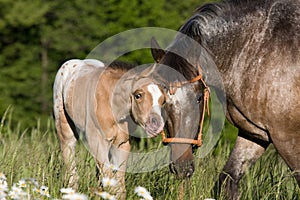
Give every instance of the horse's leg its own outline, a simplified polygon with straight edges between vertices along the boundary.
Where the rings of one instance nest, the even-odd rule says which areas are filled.
[[[293,175],[297,181],[297,182],[300,188],[300,134],[299,130],[298,132],[289,133],[286,131],[280,131],[277,128],[277,132],[271,132],[270,135],[272,139],[274,145],[280,155],[285,161],[292,171]]]
[[[68,187],[70,187],[74,189],[78,189],[78,183],[79,177],[77,174],[76,164],[75,159],[75,148],[77,139],[70,125],[62,105],[56,107],[56,104],[55,107],[54,111],[55,119],[55,124],[60,143],[62,154],[63,160],[66,166],[67,170],[67,172],[65,176],[65,179],[69,178],[68,185]]]
[[[241,130],[239,130],[239,135],[237,138],[235,145],[227,162],[220,176],[220,188],[224,187],[225,191],[225,195],[230,199],[239,199],[238,192],[238,183],[241,178],[245,173],[246,169],[256,162],[259,157],[264,153],[266,148],[269,145],[267,144],[262,145],[240,136],[243,135]]]

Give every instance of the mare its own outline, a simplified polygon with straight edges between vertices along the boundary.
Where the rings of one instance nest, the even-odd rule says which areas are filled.
[[[98,60],[90,59],[82,60],[74,59],[66,62],[61,66],[57,73],[53,89],[55,123],[61,147],[63,159],[68,169],[69,181],[69,187],[77,188],[79,178],[76,172],[75,153],[75,144],[79,137],[83,139],[85,143],[96,162],[99,172],[104,176],[110,176],[114,175],[118,182],[118,191],[116,191],[119,198],[125,199],[126,195],[124,175],[125,174],[126,164],[130,150],[129,135],[134,129],[133,123],[128,118],[133,117],[134,121],[142,126],[146,131],[148,137],[153,137],[159,134],[162,130],[164,126],[164,121],[161,108],[165,101],[165,96],[163,91],[159,85],[152,79],[148,76],[153,71],[141,67],[137,70],[128,64],[114,62],[107,66]],[[114,172],[114,167],[118,168],[117,172]]]
[[[238,199],[238,184],[245,171],[261,157],[268,146],[272,143],[279,154],[290,168],[300,187],[300,46],[300,0],[230,0],[219,3],[206,4],[196,10],[193,16],[182,25],[179,32],[193,39],[207,51],[214,61],[222,79],[226,97],[225,115],[228,121],[238,128],[238,135],[235,145],[219,179],[229,199]],[[169,66],[181,72],[188,78],[196,66],[197,62],[201,62],[206,56],[194,45],[190,45],[186,39],[178,35],[166,50],[161,50],[156,41],[152,40],[152,53],[156,62]],[[216,90],[217,95],[221,89],[213,74],[209,73],[210,68],[209,64],[201,66],[203,75],[207,83]],[[178,62],[181,58],[173,50],[181,49],[186,52],[185,58],[189,63]],[[180,171],[181,166],[175,164],[176,172]],[[199,118],[191,122],[198,125]],[[189,54],[198,55],[197,60]],[[193,159],[191,155],[185,159]],[[191,104],[195,101],[191,99]]]

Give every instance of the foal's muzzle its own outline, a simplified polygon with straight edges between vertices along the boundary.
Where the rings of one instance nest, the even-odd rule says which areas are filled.
[[[164,123],[163,118],[159,115],[155,113],[151,113],[148,118],[145,124],[145,129],[148,135],[148,136],[153,137],[157,136],[159,134],[163,131],[164,125]]]

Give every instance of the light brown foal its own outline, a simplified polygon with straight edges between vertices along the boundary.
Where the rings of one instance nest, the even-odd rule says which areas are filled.
[[[125,176],[126,164],[130,150],[129,137],[129,120],[130,116],[146,130],[148,137],[153,137],[159,134],[163,129],[164,123],[161,111],[161,107],[165,101],[164,93],[157,84],[146,75],[152,72],[145,70],[141,73],[127,68],[112,64],[106,68],[102,62],[91,59],[87,60],[70,60],[63,64],[56,75],[54,86],[54,109],[55,123],[60,142],[63,159],[68,168],[69,187],[78,188],[78,176],[76,172],[75,159],[75,145],[78,138],[83,138],[87,147],[95,159],[98,169],[103,176],[114,176],[118,181],[118,190],[116,191],[119,198],[125,199],[126,195],[124,174]],[[120,169],[114,174],[110,168],[111,163]]]

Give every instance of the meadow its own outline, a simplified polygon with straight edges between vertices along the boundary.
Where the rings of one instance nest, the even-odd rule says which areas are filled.
[[[11,122],[13,115],[9,113],[2,118],[0,129],[0,173],[6,174],[6,180],[9,188],[16,184],[21,180],[29,180],[33,179],[41,186],[47,187],[48,195],[44,196],[33,194],[27,195],[25,199],[62,199],[61,188],[66,188],[66,181],[64,180],[65,168],[61,157],[59,144],[55,132],[53,120],[50,116],[46,123],[46,128],[41,128],[41,123],[38,119],[36,126],[22,130],[19,125],[13,126]],[[177,199],[181,197],[188,200],[198,200],[213,198],[213,187],[230,153],[233,143],[224,136],[230,132],[236,135],[234,127],[226,125],[221,138],[214,150],[204,158],[196,158],[196,172],[190,180],[181,181],[176,179],[169,171],[168,166],[155,171],[142,173],[127,173],[126,177],[127,199],[141,199],[133,192],[138,185],[146,188],[150,192],[153,199],[162,200]],[[240,182],[241,199],[253,200],[257,199],[262,200],[295,200],[300,199],[300,191],[295,180],[292,176],[292,172],[288,168],[272,146],[270,146],[265,154],[247,173]],[[77,145],[78,167],[79,173],[81,178],[78,192],[87,195],[89,199],[102,199],[94,193],[98,190],[97,185],[95,165],[93,159],[81,142]],[[146,140],[134,143],[134,149],[141,151],[158,148],[160,145],[160,138]],[[224,199],[222,194],[215,199]],[[5,199],[11,199],[9,196]],[[25,189],[30,193],[29,189]],[[184,194],[180,193],[184,190]]]

